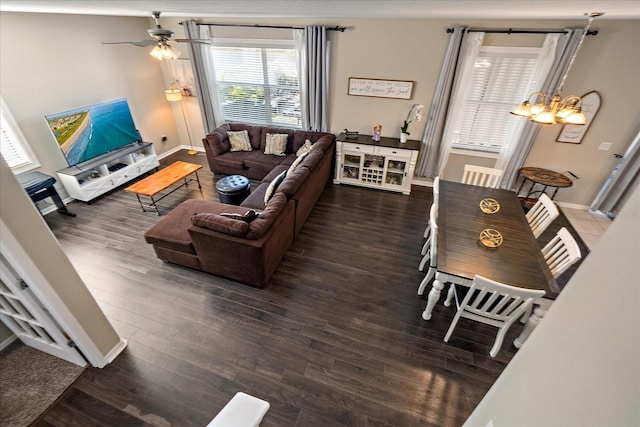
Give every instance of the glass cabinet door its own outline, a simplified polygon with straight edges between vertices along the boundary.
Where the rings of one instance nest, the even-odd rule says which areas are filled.
[[[406,175],[407,166],[408,166],[406,161],[389,159],[387,165],[386,172],[384,180],[384,183],[389,186],[397,186],[401,187],[404,186],[404,182]]]
[[[347,180],[351,180],[351,179],[356,181],[360,179],[360,169],[362,161],[362,154],[356,153],[346,153],[343,155],[342,170],[342,178]]]

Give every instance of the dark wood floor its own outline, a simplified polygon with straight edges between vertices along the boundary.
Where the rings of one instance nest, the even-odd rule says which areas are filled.
[[[462,319],[449,343],[442,342],[455,309],[438,304],[429,323],[420,318],[426,301],[415,293],[423,274],[417,270],[424,227],[431,198],[430,188],[414,187],[410,196],[355,187],[329,184],[267,287],[262,290],[158,261],[142,234],[159,219],[155,214],[141,212],[134,195],[119,189],[90,204],[75,202],[68,207],[78,215],[74,218],[52,213],[45,219],[118,333],[129,342],[126,351],[104,369],[90,368],[36,424],[40,426],[205,426],[238,390],[268,401],[271,406],[261,426],[461,426],[515,353],[512,342],[522,329],[520,323],[511,329],[498,356],[493,360],[488,354],[496,333],[492,328]],[[189,197],[217,200],[213,176],[206,165],[200,173],[204,197],[192,183],[160,202],[165,212]],[[191,156],[182,151],[161,161],[165,165],[179,159],[205,164],[204,155]]]

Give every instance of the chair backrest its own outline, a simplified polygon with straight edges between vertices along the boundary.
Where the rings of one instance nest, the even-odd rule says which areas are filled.
[[[572,265],[581,258],[581,252],[576,240],[566,228],[562,227],[553,239],[542,248],[542,253],[553,276],[557,278],[563,273]]]
[[[532,208],[527,212],[526,217],[527,220],[535,237],[538,238],[544,231],[560,214],[558,209],[554,202],[544,193],[542,193]]]
[[[433,190],[433,202],[436,203],[438,202],[439,198],[439,192],[440,194],[439,185],[440,180],[439,176],[438,176],[434,178],[433,183],[432,192]]]
[[[464,165],[464,171],[462,183],[467,184],[486,187],[495,188],[499,187],[503,171],[499,169],[492,168],[468,164]]]
[[[482,276],[476,275],[471,287],[459,307],[465,313],[461,316],[499,327],[505,324],[510,324],[524,313],[534,300],[541,297],[545,294],[544,290],[527,289],[508,285],[488,279]]]
[[[437,264],[437,250],[438,230],[437,219],[438,207],[438,203],[434,202],[431,207],[430,212],[430,220],[429,225],[431,229],[430,244],[430,266],[435,268]]]

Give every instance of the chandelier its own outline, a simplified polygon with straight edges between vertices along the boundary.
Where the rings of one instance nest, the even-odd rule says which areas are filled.
[[[603,12],[589,12],[584,14],[589,17],[588,23],[584,29],[580,40],[557,89],[555,95],[548,94],[541,92],[535,92],[529,95],[528,99],[511,111],[511,114],[528,119],[539,124],[554,124],[558,123],[574,125],[586,125],[586,117],[582,110],[582,98],[578,96],[568,96],[562,100],[561,94],[563,90],[566,78],[573,64],[577,54],[588,32],[592,22],[595,18],[603,15]]]

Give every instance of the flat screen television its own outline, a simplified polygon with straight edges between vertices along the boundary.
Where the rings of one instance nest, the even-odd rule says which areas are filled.
[[[63,112],[46,115],[45,119],[51,131],[69,166],[73,166],[112,151],[141,141],[141,137],[135,125],[126,99],[123,98]]]

